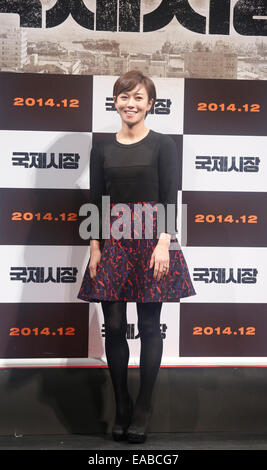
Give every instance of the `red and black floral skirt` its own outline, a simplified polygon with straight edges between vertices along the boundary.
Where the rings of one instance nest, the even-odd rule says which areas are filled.
[[[85,271],[80,289],[77,297],[82,300],[92,302],[100,302],[101,300],[139,302],[178,302],[180,298],[196,295],[186,262],[176,236],[172,237],[169,248],[169,270],[160,281],[153,278],[155,265],[151,268],[149,267],[152,254],[158,242],[157,233],[157,212],[156,201],[139,201],[141,202],[116,203],[116,215],[111,215],[111,211],[115,203],[110,203],[110,211],[103,224],[109,224],[109,228],[113,227],[110,238],[100,241],[101,259],[97,268],[95,280],[90,279],[89,260]],[[122,238],[118,239],[118,226],[122,226],[119,219],[126,209],[129,223],[123,225],[127,227]],[[140,204],[145,208],[149,204],[153,207],[153,211],[148,211],[145,219],[144,210],[140,215],[135,209],[134,204]],[[152,234],[152,238],[147,238],[148,233]]]

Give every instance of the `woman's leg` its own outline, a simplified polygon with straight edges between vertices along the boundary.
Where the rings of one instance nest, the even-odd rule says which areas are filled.
[[[161,362],[163,347],[163,342],[160,327],[160,317],[162,305],[162,302],[150,302],[148,303],[137,303],[138,327],[141,342],[140,365],[140,387],[131,424],[138,426],[142,426],[147,418],[151,404],[152,394],[155,382],[157,377]]]
[[[106,355],[110,373],[114,391],[116,406],[116,423],[120,423],[127,414],[129,403],[129,397],[127,381],[129,354],[129,348],[126,336],[127,330],[126,302],[114,301],[101,301],[102,308],[105,322],[105,345]]]

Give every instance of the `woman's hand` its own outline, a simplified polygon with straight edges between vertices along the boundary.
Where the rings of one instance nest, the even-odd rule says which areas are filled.
[[[169,269],[169,241],[163,240],[159,240],[152,254],[149,268],[152,268],[154,264],[155,265],[154,269],[154,273],[153,277],[158,281],[164,278],[164,276],[168,273]]]
[[[89,266],[90,276],[92,280],[94,280],[96,276],[97,266],[99,265],[101,257],[101,251],[99,247],[90,247],[90,255]]]

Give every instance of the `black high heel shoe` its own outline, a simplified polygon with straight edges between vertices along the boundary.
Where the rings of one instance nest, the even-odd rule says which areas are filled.
[[[133,401],[131,397],[130,398],[129,405],[128,409],[127,414],[125,417],[124,424],[120,424],[116,423],[113,426],[112,431],[112,435],[114,440],[117,441],[125,440],[127,437],[127,428],[128,428],[131,421],[133,410]]]
[[[150,406],[148,415],[147,416],[146,420],[143,426],[131,424],[128,428],[126,435],[127,439],[129,443],[143,443],[146,441],[147,435],[147,431],[152,413],[153,413],[153,409],[152,406]]]

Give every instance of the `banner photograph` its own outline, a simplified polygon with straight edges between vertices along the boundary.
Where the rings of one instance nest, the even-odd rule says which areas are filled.
[[[267,168],[267,1],[249,0],[41,0],[0,0],[0,134],[2,155],[0,181],[1,228],[0,232],[1,278],[0,309],[0,367],[61,366],[105,367],[107,363],[105,348],[105,321],[101,301],[115,299],[127,302],[127,338],[130,352],[129,365],[136,366],[139,362],[141,344],[136,303],[162,302],[160,329],[163,342],[162,366],[267,366],[267,241],[266,188]],[[169,248],[170,264],[167,276],[150,284],[153,268],[149,267],[149,251],[155,239],[117,242],[91,233],[91,203],[105,202],[96,197],[96,188],[103,184],[102,196],[111,196],[110,207],[117,202],[119,189],[122,195],[120,202],[157,202],[158,180],[165,207],[173,205],[175,223],[172,231],[167,223],[164,234],[173,232]],[[145,116],[145,126],[152,130],[137,143],[115,139],[122,123],[135,118],[133,109],[124,114],[122,101],[114,101],[113,88],[119,77],[135,69],[154,80],[157,98]],[[89,276],[89,260],[92,253],[92,242],[99,238],[102,254],[95,282]],[[133,267],[135,256],[139,256],[142,273]],[[105,217],[100,210],[99,228],[105,227]]]

